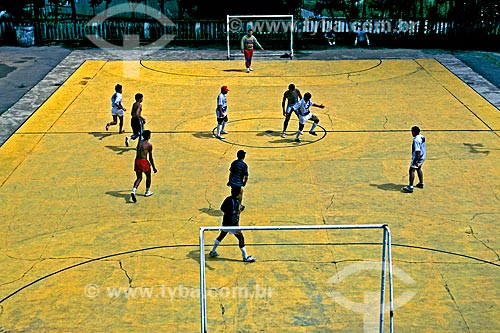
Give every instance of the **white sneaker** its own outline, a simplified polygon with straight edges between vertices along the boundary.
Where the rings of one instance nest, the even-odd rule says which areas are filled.
[[[250,68],[247,68],[247,73],[251,72],[250,71]]]
[[[220,132],[222,133],[220,134],[228,134],[228,132],[224,130]]]
[[[224,137],[220,135],[216,135],[216,138],[221,140],[226,139]]]
[[[217,257],[220,255],[215,251],[210,251],[209,254],[210,257]]]
[[[153,192],[152,191],[148,191],[146,192],[145,192],[144,196],[147,197],[151,196],[152,194],[153,196]]]
[[[256,258],[251,256],[248,256],[242,259],[244,260],[242,261],[247,262],[255,262],[256,260]]]
[[[282,132],[281,135],[282,138],[285,138],[286,136],[285,132]]]
[[[253,68],[251,67],[247,68],[251,71],[253,71]]]

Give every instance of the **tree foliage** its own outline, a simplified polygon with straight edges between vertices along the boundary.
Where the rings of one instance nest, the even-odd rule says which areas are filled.
[[[476,22],[480,20],[496,20],[500,19],[500,4],[498,0],[388,0],[317,0],[315,8],[316,13],[327,13],[332,17],[344,16],[348,19],[367,18],[386,18],[412,20],[429,18]]]
[[[106,11],[108,9],[110,4],[113,1],[111,0],[88,0],[90,6],[91,6],[93,10],[93,14],[95,17],[96,13],[96,8],[102,5],[102,3],[105,3],[106,7],[105,6]]]
[[[350,20],[365,18],[385,18],[410,20],[421,19],[462,21],[469,22],[494,21],[500,20],[500,0],[495,0],[316,0],[314,10],[318,14],[322,14],[334,17],[344,17]],[[298,14],[303,0],[254,0],[250,2],[244,0],[131,0],[132,14],[138,3],[145,3],[149,5],[156,3],[163,14],[165,10],[165,4],[169,1],[176,1],[179,9],[179,17],[190,19],[222,19],[229,15]],[[35,19],[39,17],[45,4],[45,0],[0,0],[0,10],[5,10],[18,20],[29,19]],[[48,0],[54,7],[55,17],[57,17],[58,9],[63,5],[70,4],[72,9],[72,18],[77,18],[75,0]],[[95,13],[97,8],[104,4],[108,8],[113,0],[79,0],[88,3]],[[30,5],[31,11],[23,10]]]
[[[281,15],[290,14],[296,14],[302,1],[298,0],[285,1],[283,0],[254,0],[249,3],[248,0],[235,0],[231,1],[225,0],[213,0],[209,1],[205,0],[178,0],[178,4],[180,12],[180,16],[186,18],[217,19],[225,18],[228,15],[256,15],[277,14]]]

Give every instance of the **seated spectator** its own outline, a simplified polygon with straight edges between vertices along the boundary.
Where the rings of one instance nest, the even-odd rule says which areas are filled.
[[[327,41],[330,46],[335,46],[335,40],[336,36],[333,32],[332,29],[329,29],[324,35]]]

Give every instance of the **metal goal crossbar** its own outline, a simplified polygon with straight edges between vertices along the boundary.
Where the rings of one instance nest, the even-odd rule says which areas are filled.
[[[311,230],[354,229],[383,229],[382,256],[381,290],[380,301],[380,319],[379,332],[383,333],[384,329],[384,313],[385,299],[386,277],[386,270],[388,270],[390,314],[390,333],[393,333],[393,317],[394,312],[393,297],[392,266],[391,233],[387,224],[364,224],[362,225],[315,225],[293,226],[260,226],[212,227],[200,227],[199,235],[200,255],[200,303],[201,325],[201,333],[207,333],[207,298],[206,289],[205,266],[205,231],[219,231],[223,229],[227,231],[236,230],[253,230],[255,231],[270,230],[278,231],[283,230]]]

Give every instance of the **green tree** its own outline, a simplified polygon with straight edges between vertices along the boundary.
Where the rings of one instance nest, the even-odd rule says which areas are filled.
[[[88,0],[89,3],[93,10],[93,16],[97,15],[96,14],[96,8],[100,6],[103,3],[105,3],[105,11],[107,11],[112,0]]]
[[[158,2],[160,9],[161,14],[165,15],[165,0],[158,0]]]
[[[356,1],[352,0],[318,0],[315,7],[315,11],[322,14],[325,10],[331,17],[337,16],[334,14],[341,11],[348,21],[357,17],[359,13],[359,9],[353,12],[353,7],[356,6]]]
[[[147,4],[147,0],[133,0],[128,2],[130,3],[132,9],[131,14],[131,18],[134,19],[135,19],[135,11],[138,5],[143,2],[146,4]]]
[[[33,0],[19,0],[15,1],[7,0],[0,0],[0,10],[4,10],[6,11],[13,16],[15,20],[31,19],[33,17],[28,17],[26,11],[24,10],[27,5],[32,4],[33,4]]]
[[[301,2],[300,0],[293,0],[289,1],[279,0],[252,0],[249,4],[248,0],[234,0],[230,1],[226,0],[213,0],[209,1],[205,0],[179,0],[178,3],[179,7],[180,17],[189,18],[214,19],[220,19],[225,18],[227,14],[240,15],[255,15],[278,14],[295,14]]]

